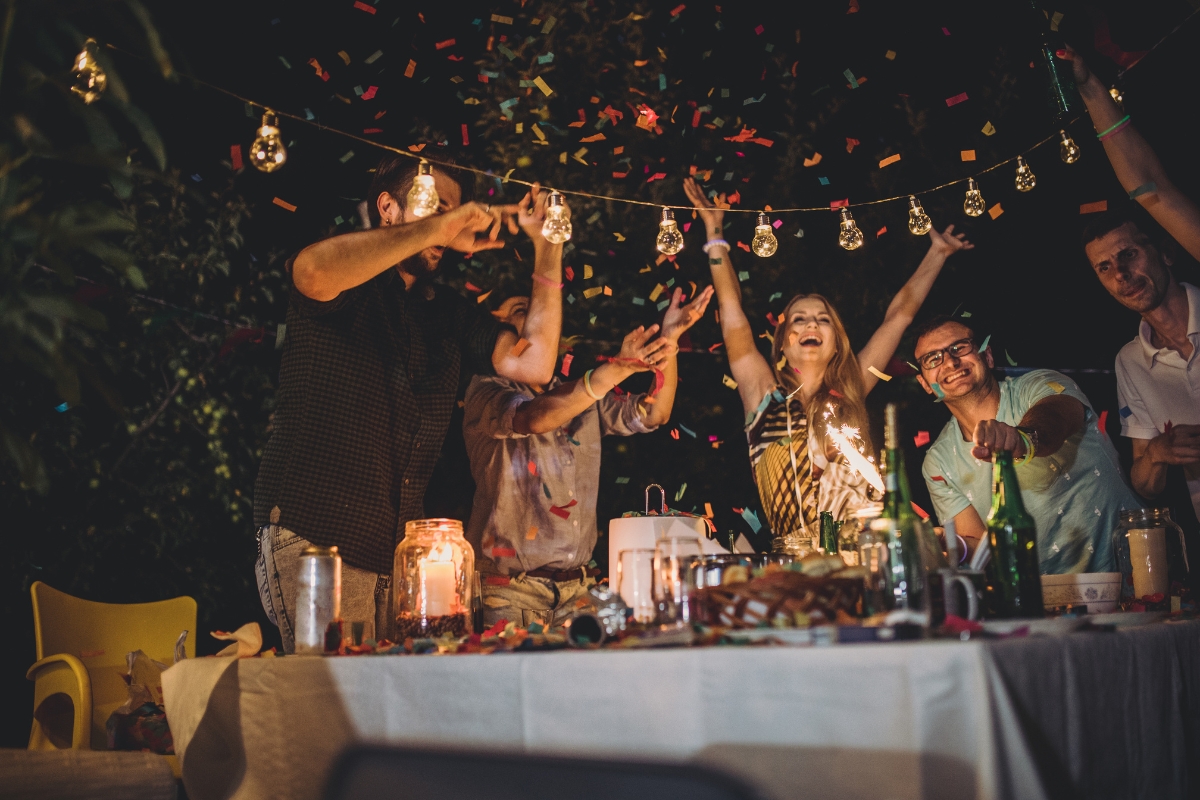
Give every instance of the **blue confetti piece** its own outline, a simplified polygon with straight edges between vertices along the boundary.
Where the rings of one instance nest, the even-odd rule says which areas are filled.
[[[313,112],[309,108],[305,108],[304,110],[307,120],[311,121],[315,119]]]
[[[935,402],[942,402],[945,397],[945,393],[937,382],[932,382],[930,385],[931,388],[936,397]]]
[[[676,425],[680,430],[693,438],[697,438],[696,433],[685,426],[681,424]]]
[[[750,275],[748,271],[738,271],[738,281],[743,282],[750,280]]]
[[[757,534],[762,529],[762,524],[753,510],[749,509],[743,509],[741,515],[750,526],[753,532]]]
[[[664,299],[657,304],[657,310],[661,311],[665,309],[670,303],[670,299]]]
[[[554,53],[550,52],[537,57],[537,64],[545,64],[552,63],[554,59]]]
[[[660,91],[665,91],[667,87],[667,79],[664,73],[660,73],[658,76],[658,80],[659,86]]]
[[[750,97],[744,100],[744,105],[749,105],[755,103],[761,103],[765,99],[766,93],[764,93],[757,98]]]
[[[850,84],[850,88],[854,89],[858,87],[857,79],[853,73],[850,69],[843,70],[843,75],[846,77]]]
[[[569,435],[566,437],[568,442],[575,446],[580,446],[580,442],[573,438],[573,437]]]
[[[990,340],[990,334],[988,334],[983,341],[979,348],[979,352],[982,353],[986,351],[988,347]]]
[[[644,298],[634,297],[631,302],[635,305],[644,306],[646,302]]]
[[[1132,415],[1133,412],[1129,406],[1124,406],[1119,409],[1119,413],[1122,418],[1127,418]]]
[[[543,481],[542,488],[544,493],[547,499],[552,499],[550,491],[545,483]]]
[[[830,185],[830,181],[828,177],[821,176],[818,179],[821,185]]]
[[[54,407],[55,412],[63,413],[68,410],[70,406],[66,401]]]
[[[1137,199],[1135,198],[1148,194],[1157,192],[1157,187],[1155,182],[1149,182],[1138,187],[1131,191],[1128,195],[1130,199]]]
[[[775,292],[769,296],[768,303],[773,302],[778,299],[782,298],[782,292]]]

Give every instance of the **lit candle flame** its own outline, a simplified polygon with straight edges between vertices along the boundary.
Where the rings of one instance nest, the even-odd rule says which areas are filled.
[[[859,433],[858,429],[844,424],[839,430],[832,427],[827,428],[827,434],[838,450],[847,460],[850,466],[865,478],[881,495],[885,490],[884,484],[875,466],[851,441],[858,438]]]

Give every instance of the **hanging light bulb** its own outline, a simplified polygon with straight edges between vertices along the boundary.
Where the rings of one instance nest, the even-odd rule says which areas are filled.
[[[250,150],[251,163],[259,170],[265,172],[272,172],[281,167],[286,161],[287,156],[286,149],[281,138],[275,113],[266,108],[262,120],[262,125],[257,132],[257,137],[252,144]]]
[[[986,203],[980,192],[974,178],[968,178],[968,188],[965,196],[964,205],[964,212],[968,215],[974,217],[982,215],[986,209]]]
[[[421,218],[429,216],[437,212],[440,200],[436,190],[432,173],[432,165],[427,160],[422,158],[418,166],[418,173],[414,177],[412,186],[408,193],[405,208],[415,216]]]
[[[1067,134],[1065,130],[1059,130],[1062,137],[1060,144],[1060,156],[1063,162],[1069,164],[1075,163],[1080,157],[1080,150],[1071,137]]]
[[[778,241],[775,236],[767,214],[760,211],[758,215],[758,220],[751,246],[752,251],[759,257],[769,257],[777,251]]]
[[[660,224],[660,230],[656,240],[656,247],[658,251],[668,256],[678,254],[684,247],[684,240],[675,220],[672,209],[663,207],[662,212],[662,218]]]
[[[840,210],[841,215],[839,241],[840,246],[848,250],[853,250],[861,247],[864,241],[864,237],[862,233],[858,228],[851,214],[847,208],[843,207]]]
[[[70,90],[80,97],[86,104],[90,104],[100,97],[106,89],[107,81],[106,75],[96,59],[97,42],[90,38],[85,41],[83,50],[76,56],[72,69],[73,82]]]
[[[549,196],[548,201],[545,220],[541,232],[544,239],[552,244],[560,244],[570,240],[572,233],[572,227],[563,195],[556,190],[552,190]]]
[[[1015,185],[1017,190],[1021,192],[1027,192],[1033,189],[1036,184],[1036,177],[1024,160],[1022,156],[1017,156],[1017,168],[1015,178]]]
[[[908,227],[911,233],[915,235],[923,235],[928,233],[932,228],[932,223],[931,219],[925,212],[919,201],[913,195],[909,195],[909,201],[910,205]]]

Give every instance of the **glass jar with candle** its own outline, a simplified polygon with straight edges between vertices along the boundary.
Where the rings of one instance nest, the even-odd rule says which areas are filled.
[[[464,538],[461,521],[448,519],[425,519],[406,522],[404,540],[395,548],[393,578],[393,612],[395,616],[394,640],[401,642],[410,637],[462,636],[470,632],[470,618],[473,589],[474,561],[473,549]]]
[[[1121,607],[1125,610],[1161,610],[1176,611],[1190,603],[1188,584],[1189,568],[1183,530],[1172,520],[1169,509],[1129,509],[1120,511],[1120,522],[1113,534],[1114,554],[1122,574]]]

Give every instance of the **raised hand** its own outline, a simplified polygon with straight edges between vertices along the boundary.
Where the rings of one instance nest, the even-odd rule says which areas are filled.
[[[448,248],[463,252],[475,252],[503,247],[506,243],[498,238],[502,228],[506,226],[513,235],[518,231],[514,218],[519,212],[518,205],[487,205],[471,201],[438,217],[439,222],[443,227],[443,240]]]
[[[724,210],[715,206],[705,195],[698,183],[690,177],[683,180],[683,188],[689,200],[698,211],[705,224],[706,230],[710,237],[719,236],[723,226]]]
[[[535,182],[530,191],[519,203],[520,212],[517,218],[517,224],[535,244],[547,244],[541,234],[549,199],[550,192],[544,190],[540,183]],[[569,206],[564,202],[569,217],[570,211]]]
[[[935,229],[930,230],[929,235],[931,241],[930,252],[946,257],[962,250],[973,249],[974,245],[965,238],[965,234],[952,234],[955,228],[954,224],[949,224],[941,234]]]
[[[1071,62],[1072,71],[1074,80],[1077,86],[1082,86],[1088,80],[1091,75],[1090,70],[1080,55],[1069,45],[1064,45],[1064,48],[1055,52],[1058,58]]]
[[[1171,465],[1187,465],[1200,463],[1200,425],[1185,425],[1174,425],[1170,431],[1151,440],[1149,448],[1152,459],[1159,463]]]
[[[973,439],[972,457],[981,460],[990,460],[995,452],[1003,450],[1011,452],[1015,460],[1023,457],[1025,453],[1025,447],[1020,435],[1016,428],[994,419],[992,420],[981,420],[976,426]]]
[[[664,316],[662,327],[662,338],[674,343],[678,342],[679,337],[704,315],[707,306],[713,295],[713,287],[709,286],[699,292],[687,306],[681,306],[680,302],[683,294],[682,289],[676,287],[672,295],[671,302]]]
[[[660,326],[656,324],[649,327],[639,326],[624,337],[621,350],[617,357],[619,365],[634,372],[642,372],[659,368],[665,360],[678,352],[678,345],[662,336],[655,338],[655,334],[659,332]]]

